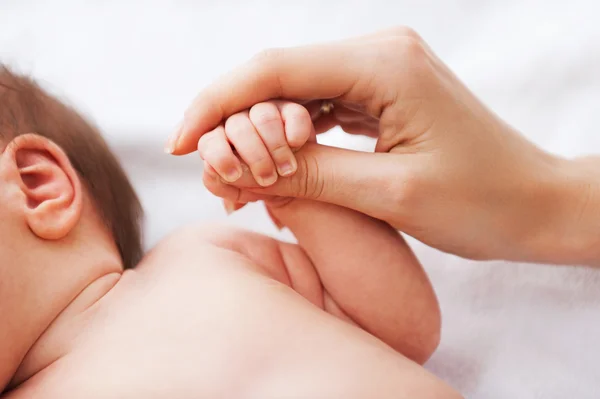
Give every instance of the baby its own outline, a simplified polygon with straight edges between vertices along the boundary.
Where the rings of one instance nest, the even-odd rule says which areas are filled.
[[[399,234],[385,223],[347,209],[311,201],[278,199],[267,202],[273,218],[296,234],[299,244],[284,243],[255,233],[215,226],[187,227],[166,238],[141,259],[140,228],[141,208],[131,185],[98,132],[73,110],[52,97],[28,79],[0,67],[0,381],[2,398],[454,398],[460,396],[420,366],[431,355],[439,341],[440,319],[436,298],[424,271]],[[274,178],[265,172],[276,163],[281,174],[293,173],[295,166],[288,143],[300,145],[311,136],[311,117],[298,105],[282,102],[260,104],[277,118],[253,118],[251,112],[239,113],[199,143],[206,163],[204,181],[210,190],[228,199],[233,188],[220,181],[240,172],[238,154],[262,184]]]

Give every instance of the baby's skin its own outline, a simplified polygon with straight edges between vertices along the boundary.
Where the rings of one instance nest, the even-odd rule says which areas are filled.
[[[279,225],[289,228],[295,235],[299,244],[286,243],[255,233],[218,226],[187,227],[176,232],[157,245],[135,269],[108,275],[86,288],[53,323],[28,354],[10,385],[17,387],[6,395],[6,399],[33,398],[61,399],[66,398],[367,398],[455,398],[461,397],[420,365],[431,355],[439,342],[440,320],[438,304],[425,272],[400,235],[388,224],[342,207],[304,200],[268,199],[269,212]],[[230,196],[236,189],[222,182],[229,163],[239,156],[257,177],[266,158],[243,159],[256,151],[255,145],[270,154],[264,139],[247,139],[262,129],[247,112],[234,116],[249,129],[235,134],[246,139],[246,144],[229,140],[227,122],[220,133],[201,142],[201,154],[205,160],[204,181],[209,190],[227,199],[229,208],[240,206],[241,192],[234,202]],[[287,124],[284,109],[294,109],[296,126],[306,126],[296,130],[293,148],[278,145],[278,151],[294,150],[312,137],[310,114],[280,102],[271,104],[278,108],[282,130]],[[272,129],[271,142],[290,144],[285,131]],[[259,198],[248,195],[243,202]]]

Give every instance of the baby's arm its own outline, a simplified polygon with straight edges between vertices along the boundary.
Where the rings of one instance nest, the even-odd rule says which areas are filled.
[[[351,210],[333,205],[304,200],[294,200],[283,207],[271,209],[272,213],[296,234],[299,244],[285,243],[260,234],[241,230],[216,232],[209,238],[219,245],[240,253],[262,268],[267,275],[291,287],[316,306],[371,333],[407,357],[419,363],[426,361],[436,348],[439,340],[440,326],[440,315],[436,297],[425,273],[410,249],[399,234],[387,224]]]
[[[296,235],[299,245],[284,243],[256,234],[245,232],[219,239],[219,243],[227,242],[231,248],[245,255],[261,266],[270,276],[290,286],[317,306],[368,331],[413,360],[423,362],[430,356],[439,341],[440,315],[436,298],[428,279],[419,263],[400,235],[387,224],[352,210],[333,205],[305,200],[289,199],[281,201],[269,201],[272,216]],[[226,171],[234,169],[237,161],[230,144],[250,166],[253,175],[268,175],[278,161],[272,149],[280,153],[291,154],[291,149],[281,150],[290,142],[285,139],[291,133],[306,140],[311,134],[312,123],[307,112],[295,112],[294,126],[309,126],[303,130],[288,131],[288,121],[293,119],[284,110],[300,106],[292,103],[278,102],[269,108],[281,111],[281,121],[274,117],[266,118],[271,126],[266,127],[252,119],[252,112],[236,114],[233,122],[228,121],[199,144],[200,153],[205,160],[204,183],[210,191],[230,201],[240,198],[237,189],[222,182]]]
[[[349,209],[312,201],[296,200],[281,208],[271,209],[272,213],[295,234],[300,246],[293,247],[282,245],[283,252],[295,253],[286,264],[289,275],[293,277],[295,268],[303,269],[303,261],[314,266],[320,281],[315,283],[323,286],[324,309],[334,314],[342,313],[358,325],[384,341],[406,356],[420,363],[425,362],[438,345],[440,330],[440,314],[436,296],[422,267],[399,233],[386,223]]]

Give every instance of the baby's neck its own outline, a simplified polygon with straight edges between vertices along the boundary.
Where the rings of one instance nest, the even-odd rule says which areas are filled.
[[[11,389],[15,388],[67,354],[70,350],[75,337],[82,331],[94,314],[95,306],[104,296],[108,294],[121,278],[121,271],[115,271],[114,267],[105,267],[94,270],[90,278],[84,285],[80,285],[73,296],[72,292],[66,302],[67,304],[43,331],[31,346],[18,366],[6,388]],[[0,393],[4,388],[0,386]]]

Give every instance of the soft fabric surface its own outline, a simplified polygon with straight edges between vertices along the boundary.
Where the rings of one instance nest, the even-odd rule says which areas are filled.
[[[148,247],[176,227],[189,222],[226,222],[290,239],[289,233],[277,233],[260,206],[250,206],[227,220],[219,202],[201,187],[201,164],[195,155],[179,159],[163,155],[161,146],[195,93],[213,78],[265,47],[284,46],[341,38],[399,24],[415,27],[460,77],[497,112],[543,148],[568,156],[600,151],[600,136],[597,125],[600,100],[600,25],[596,24],[600,6],[595,0],[545,1],[470,0],[272,1],[123,1],[85,2],[5,0],[0,3],[0,59],[39,78],[55,92],[68,97],[99,124],[122,159],[142,197],[148,215],[147,238]],[[592,269],[465,261],[413,243],[428,271],[440,298],[444,319],[442,345],[426,367],[471,398],[600,398],[600,369],[596,363],[600,348],[600,271]],[[325,142],[365,149],[373,147],[369,140],[345,137],[338,132],[327,136]]]

